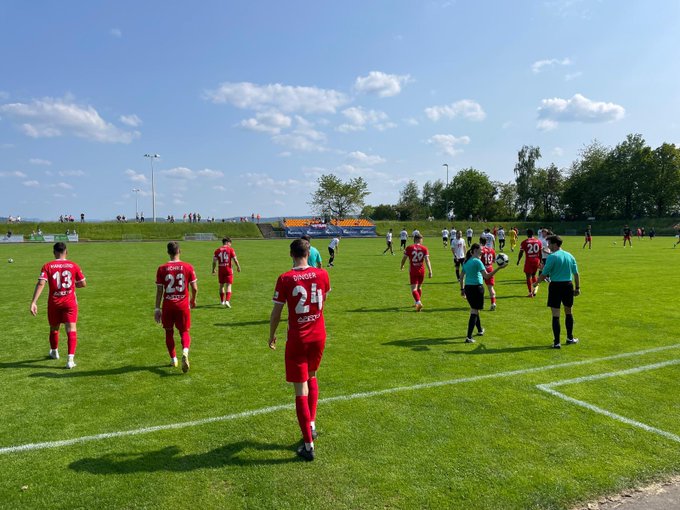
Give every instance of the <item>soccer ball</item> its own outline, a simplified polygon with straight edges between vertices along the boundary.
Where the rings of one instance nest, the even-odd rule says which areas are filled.
[[[496,257],[495,262],[496,260],[497,265],[501,267],[505,266],[509,261],[509,259],[507,255],[503,253],[499,253]]]
[[[614,240],[613,245],[616,245],[616,241],[615,242]]]
[[[9,258],[8,261],[8,263],[14,263],[14,260],[11,258]]]

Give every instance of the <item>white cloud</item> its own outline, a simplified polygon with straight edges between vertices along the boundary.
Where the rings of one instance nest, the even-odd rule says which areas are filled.
[[[404,119],[404,123],[407,125],[413,126],[417,126],[419,125],[419,121],[415,118],[406,118],[408,119]]]
[[[345,133],[360,131],[364,131],[366,129],[363,125],[359,125],[343,123],[339,125],[336,129],[338,132]]]
[[[448,105],[433,106],[425,109],[425,113],[430,120],[437,121],[443,117],[451,119],[459,117],[474,121],[481,121],[486,117],[486,113],[478,102],[468,99],[464,99]]]
[[[212,187],[213,190],[222,191],[226,191],[226,187],[222,185],[216,185]]]
[[[269,112],[265,112],[257,113],[254,118],[245,119],[241,121],[240,125],[245,128],[250,130],[275,134],[279,134],[282,129],[289,128],[292,124],[292,119],[288,116],[276,111],[271,111]]]
[[[595,123],[610,122],[621,120],[625,115],[625,108],[620,105],[614,103],[593,101],[580,94],[576,94],[570,99],[555,98],[542,100],[541,105],[538,109],[538,129],[547,130],[555,129],[559,122],[576,122]]]
[[[131,169],[126,169],[125,174],[128,178],[130,181],[138,183],[146,183],[149,181],[148,180],[145,174],[139,173]]]
[[[30,160],[29,158],[29,163],[35,165],[51,166],[52,162],[48,160],[37,158],[31,158]]]
[[[50,187],[54,187],[62,189],[73,189],[73,186],[67,183],[63,182],[59,182],[59,183],[51,185],[50,186]]]
[[[239,176],[240,180],[250,187],[261,188],[272,191],[276,190],[285,192],[286,189],[293,189],[298,190],[304,187],[310,187],[315,185],[315,183],[306,181],[302,181],[295,179],[290,179],[278,180],[271,177],[270,175],[262,173],[247,173]]]
[[[339,107],[349,102],[349,98],[343,93],[330,89],[323,89],[315,87],[293,86],[278,84],[260,85],[248,82],[242,82],[236,83],[224,82],[217,89],[205,91],[204,97],[214,103],[219,104],[227,103],[241,109],[264,110],[274,109],[285,112],[320,113],[335,113]]]
[[[112,36],[117,38],[121,38],[122,36],[122,31],[118,28],[112,28],[109,30],[109,34]]]
[[[564,76],[565,81],[571,81],[581,76],[582,76],[583,73],[581,71],[577,71],[579,72],[569,73]]]
[[[190,169],[185,167],[176,167],[171,169],[161,171],[159,173],[173,179],[192,180],[196,178],[196,173]]]
[[[398,95],[401,91],[401,86],[411,81],[410,75],[400,75],[388,74],[378,71],[371,71],[367,76],[361,77],[357,77],[355,83],[354,87],[357,92],[369,94],[374,94],[380,97],[390,97]]]
[[[58,174],[63,177],[66,176],[84,176],[85,172],[81,170],[69,170],[65,171],[59,171]]]
[[[277,144],[285,146],[291,149],[309,152],[320,152],[326,150],[324,146],[326,139],[326,135],[322,132],[314,129],[314,124],[299,116],[295,116],[296,127],[292,132],[285,134],[273,135],[272,140]]]
[[[71,98],[57,99],[47,97],[42,99],[36,99],[29,103],[13,103],[0,105],[0,113],[4,113],[13,118],[22,120],[21,129],[27,135],[34,138],[52,137],[70,135],[99,142],[114,143],[129,143],[141,134],[136,131],[125,131],[104,120],[92,106],[75,104]]]
[[[437,134],[430,138],[427,142],[436,146],[437,146],[441,153],[453,156],[463,151],[456,146],[462,145],[466,145],[470,143],[470,138],[467,136],[458,137],[448,134]]]
[[[28,181],[23,181],[23,185],[29,187],[39,187],[40,183],[36,180],[26,180]]]
[[[2,171],[4,172],[0,172],[0,177],[12,177],[23,178],[27,178],[27,174],[23,172],[19,171]]]
[[[129,126],[133,127],[137,127],[141,125],[142,124],[142,120],[135,114],[130,114],[132,115],[121,115],[119,118],[120,122]]]
[[[374,110],[367,110],[360,106],[358,107],[350,107],[341,112],[349,121],[349,123],[345,123],[338,126],[336,130],[343,133],[366,130],[366,126],[371,125],[381,131],[389,128],[396,127],[396,124],[389,122],[389,117],[385,112]]]
[[[0,90],[0,100],[4,100],[8,98],[9,98],[9,93],[8,93],[4,91]]]
[[[206,168],[197,172],[199,176],[211,179],[219,178],[224,177],[224,172],[220,171],[209,169]]]
[[[560,157],[564,155],[564,149],[560,147],[554,147],[551,153],[554,157]]]
[[[361,165],[371,166],[385,163],[387,160],[377,155],[369,155],[364,153],[360,151],[355,151],[348,154],[348,159],[357,163]]]
[[[536,74],[540,73],[544,67],[561,66],[567,66],[572,64],[572,61],[568,58],[561,59],[553,58],[551,59],[547,59],[541,60],[534,62],[531,66],[532,71]]]

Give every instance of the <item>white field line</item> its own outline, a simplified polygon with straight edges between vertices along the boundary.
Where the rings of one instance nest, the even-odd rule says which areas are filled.
[[[571,403],[608,417],[622,423],[630,425],[661,436],[676,442],[680,443],[680,436],[614,413],[584,401],[570,397],[552,388],[560,386],[585,382],[618,376],[622,376],[665,367],[680,364],[680,359],[679,359],[642,366],[630,369],[558,381],[550,383],[537,385],[537,388],[559,398]]]
[[[489,379],[508,377],[536,373],[549,370],[585,365],[600,362],[639,356],[679,348],[680,344],[671,345],[592,359],[516,370],[420,384],[390,388],[379,390],[325,398],[319,400],[319,404],[360,399],[401,392],[473,382]],[[147,427],[129,430],[111,432],[57,441],[38,442],[0,448],[0,455],[28,451],[63,447],[88,442],[120,437],[139,435],[161,431],[193,427],[211,423],[234,420],[272,413],[277,411],[294,409],[294,404],[283,404],[254,410],[184,422]]]

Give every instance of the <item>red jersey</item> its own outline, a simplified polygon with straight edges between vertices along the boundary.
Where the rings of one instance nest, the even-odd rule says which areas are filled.
[[[288,330],[287,337],[288,341],[304,343],[325,340],[326,336],[323,314],[323,306],[327,293],[331,290],[328,273],[323,269],[309,267],[305,269],[293,269],[279,276],[277,281],[273,298],[273,303],[287,304],[288,310]]]
[[[192,265],[188,263],[180,261],[171,261],[160,266],[157,271],[156,280],[156,284],[164,288],[163,304],[163,308],[176,309],[184,309],[188,310],[190,308],[189,291],[188,286],[197,280],[196,274]]]
[[[404,252],[409,259],[410,263],[410,272],[416,272],[420,273],[425,271],[425,257],[429,255],[428,249],[424,246],[420,244],[414,244],[407,247]]]
[[[489,272],[493,271],[493,262],[494,264],[496,254],[494,249],[485,246],[481,248],[481,260],[485,267],[485,269]]]
[[[215,250],[214,254],[214,258],[218,263],[218,267],[223,270],[225,270],[225,268],[228,273],[232,273],[232,261],[236,256],[235,252],[232,247],[225,245]]]
[[[526,255],[526,259],[541,259],[542,244],[538,239],[534,238],[528,238],[521,242],[520,248]]]
[[[39,280],[44,280],[48,282],[50,292],[48,305],[62,307],[70,307],[78,305],[75,292],[75,283],[86,280],[79,266],[73,262],[63,259],[58,259],[46,263],[42,268],[40,273]]]

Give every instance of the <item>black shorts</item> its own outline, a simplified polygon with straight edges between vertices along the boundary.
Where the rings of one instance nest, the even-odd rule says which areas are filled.
[[[334,257],[335,252],[334,249],[329,247],[328,249],[329,255],[330,257]]]
[[[406,240],[400,240],[400,246],[402,247],[406,247]]]
[[[387,241],[386,243],[388,248],[390,248],[392,245],[392,241]]]
[[[484,285],[465,285],[465,295],[467,300],[469,304],[472,309],[481,310],[484,308]]]
[[[566,307],[572,307],[574,300],[574,289],[573,284],[570,280],[566,282],[551,282],[549,285],[547,306],[551,308],[560,308],[560,304]]]
[[[454,263],[456,268],[460,267],[465,261],[465,258],[458,258],[454,257]]]

